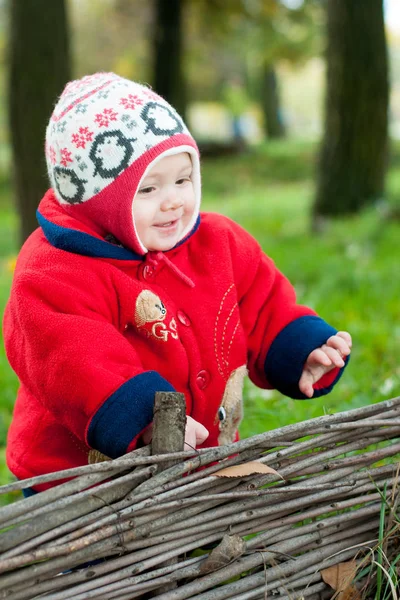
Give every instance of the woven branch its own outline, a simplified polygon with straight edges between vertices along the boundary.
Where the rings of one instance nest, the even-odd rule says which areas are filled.
[[[292,598],[294,593],[309,598],[328,589],[321,579],[320,569],[356,557],[361,561],[377,544],[380,513],[384,501],[392,533],[398,531],[398,458],[400,450],[400,397],[363,408],[309,420],[252,437],[228,446],[197,451],[150,455],[151,448],[144,448],[112,461],[42,476],[0,487],[0,493],[67,478],[71,479],[33,497],[18,501],[0,510],[0,600],[29,600],[38,597],[48,600],[120,599],[127,600],[151,594],[162,600],[256,600],[265,598],[265,593],[280,590],[280,598]],[[258,473],[237,477],[218,477],[218,471],[229,466],[244,465],[250,461],[271,467],[280,475]],[[220,550],[229,546],[240,538],[243,549],[236,555]],[[86,566],[82,564],[96,559],[102,562]],[[193,552],[202,548],[201,556],[193,556]]]

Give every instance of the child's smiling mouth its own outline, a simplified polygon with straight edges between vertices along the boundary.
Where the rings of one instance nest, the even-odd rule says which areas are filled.
[[[165,229],[172,228],[176,226],[179,220],[180,219],[176,219],[163,223],[157,223],[153,225],[153,227],[158,228]]]

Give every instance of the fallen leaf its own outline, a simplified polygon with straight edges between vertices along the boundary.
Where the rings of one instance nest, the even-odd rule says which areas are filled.
[[[357,569],[357,565],[356,561],[347,561],[349,562],[344,562],[325,569],[321,571],[321,575],[324,582],[334,590],[338,592],[337,600],[360,600],[360,592],[352,585],[351,585],[355,577]]]
[[[209,556],[202,564],[200,570],[200,574],[207,574],[225,566],[243,554],[246,548],[246,545],[243,539],[237,535],[224,535],[221,541],[216,548],[214,548]]]
[[[213,474],[218,477],[243,477],[255,474],[271,474],[276,475],[284,479],[279,473],[270,467],[260,462],[251,461],[246,463],[225,468]]]
[[[96,464],[105,461],[109,461],[112,459],[107,456],[103,454],[99,451],[94,449],[91,449],[88,454],[88,464]]]

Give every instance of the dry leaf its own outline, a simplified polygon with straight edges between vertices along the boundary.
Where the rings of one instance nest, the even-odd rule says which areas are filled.
[[[321,575],[324,582],[330,586],[333,590],[338,591],[337,600],[359,600],[360,596],[359,591],[352,585],[351,585],[355,577],[357,569],[357,563],[354,561],[349,561],[347,562],[343,562],[328,568],[321,571]]]
[[[99,451],[94,449],[91,449],[88,454],[88,464],[96,464],[105,461],[109,461],[112,459],[107,456],[103,454]]]
[[[277,475],[283,479],[283,477],[276,471],[270,467],[260,462],[251,461],[246,463],[225,468],[215,473],[214,475],[220,477],[243,477],[255,474],[270,474]]]
[[[227,536],[229,535],[224,535],[221,541],[216,548],[213,549],[211,553],[201,566],[200,570],[200,574],[207,574],[225,566],[244,553],[246,545],[243,539],[237,535]]]
[[[351,585],[352,586],[347,587],[344,591],[339,593],[338,598],[338,600],[361,600],[361,595],[359,591],[356,587]]]

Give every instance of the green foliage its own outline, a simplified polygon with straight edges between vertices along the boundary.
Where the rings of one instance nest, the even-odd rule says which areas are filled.
[[[12,278],[12,274],[17,246],[17,217],[11,207],[10,189],[8,181],[4,176],[0,176],[0,310],[2,315],[7,300]],[[0,476],[0,484],[10,481],[10,475],[5,463],[5,447],[7,431],[11,420],[12,411],[17,391],[18,383],[15,375],[9,365],[3,347],[3,341],[1,335],[0,354]],[[10,494],[5,496],[0,496],[0,505],[15,499],[16,495]]]
[[[383,489],[375,488],[381,497],[380,515],[377,541],[359,563],[357,574],[355,580],[358,584],[357,588],[362,591],[362,598],[370,598],[376,600],[397,600],[396,590],[399,590],[399,571],[397,565],[400,559],[398,551],[398,534],[400,525],[397,506],[398,490],[397,481],[390,495],[387,494],[388,482],[385,482]]]
[[[97,2],[90,0],[68,0],[69,12],[73,42],[71,45],[73,52],[74,75],[78,77],[98,71],[114,71],[124,77],[146,82],[150,82],[150,55],[151,51],[150,42],[153,29],[152,16],[152,3],[128,0],[104,0]]]
[[[193,0],[187,2],[185,24],[188,41],[185,59],[192,98],[209,100],[215,96],[215,90],[219,88],[223,100],[223,83],[231,82],[238,77],[246,83],[246,90],[254,99],[259,97],[263,66],[283,60],[292,65],[302,64],[311,56],[315,56],[321,52],[323,8],[316,0],[307,0],[295,10],[289,8],[280,0],[269,0],[265,2],[237,0]]]
[[[393,597],[393,592],[392,594],[393,587],[398,590],[399,588],[399,581],[398,568],[396,566],[400,559],[400,554],[399,554],[393,558],[388,569],[388,573],[389,577],[387,578],[386,583],[382,597],[383,600],[391,600]],[[376,597],[376,600],[380,600],[380,597]]]

